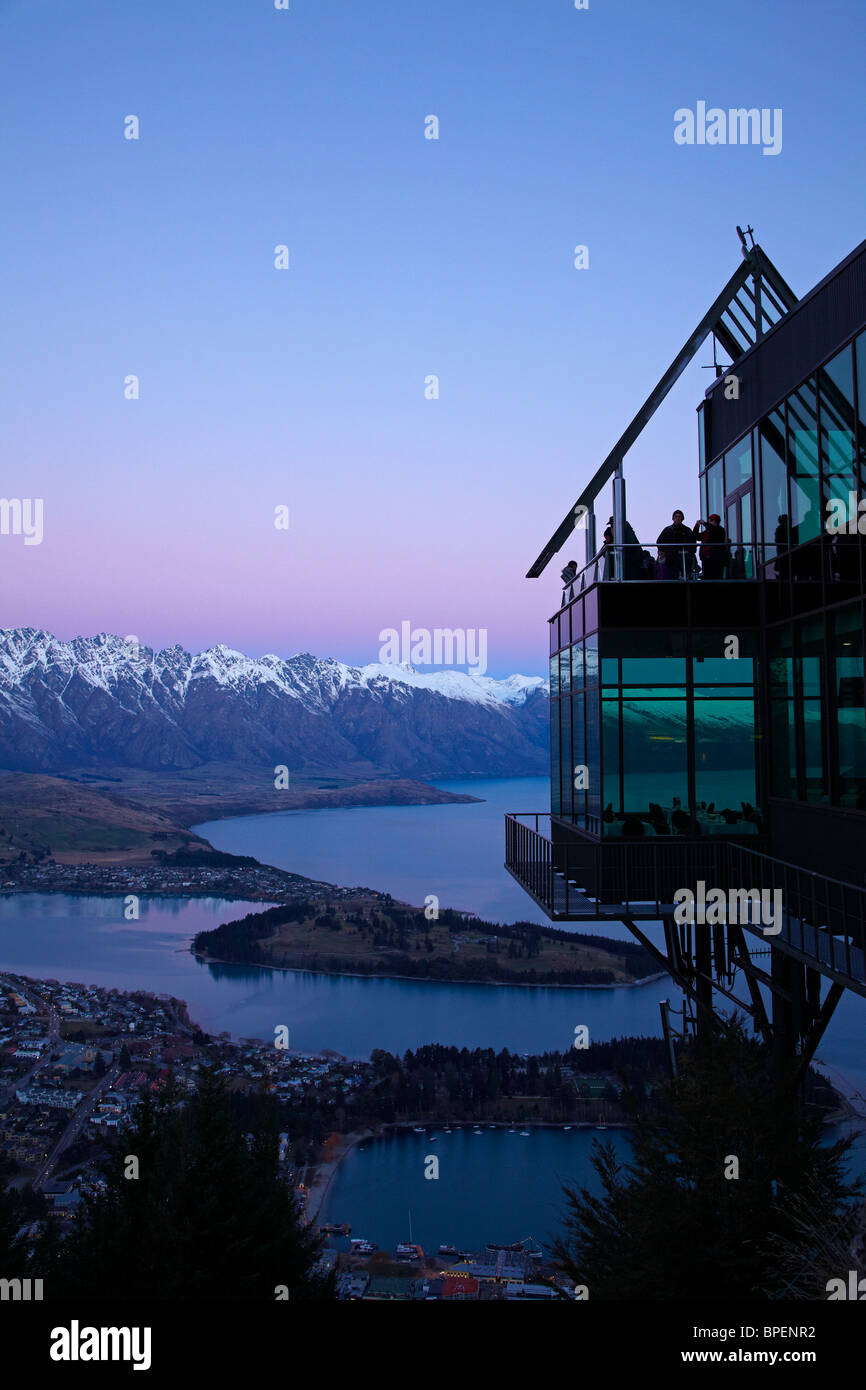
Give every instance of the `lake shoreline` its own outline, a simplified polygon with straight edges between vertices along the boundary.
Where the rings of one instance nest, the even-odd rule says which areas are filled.
[[[288,967],[256,962],[229,961],[191,950],[190,954],[203,964],[215,964],[277,971],[281,973],[310,974],[361,979],[401,980],[414,983],[437,985],[468,985],[499,986],[505,988],[557,989],[580,990],[608,990],[634,988],[655,982],[666,977],[663,971],[637,980],[615,983],[583,984],[561,984],[527,981],[438,979],[389,973],[354,972],[307,967]]]

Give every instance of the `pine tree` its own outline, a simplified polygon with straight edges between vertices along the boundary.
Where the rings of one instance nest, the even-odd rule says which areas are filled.
[[[136,1110],[134,1129],[126,1132],[106,1167],[107,1191],[92,1202],[62,1249],[46,1282],[46,1295],[139,1300],[274,1300],[276,1287],[286,1285],[292,1300],[332,1296],[329,1284],[314,1277],[311,1270],[318,1252],[318,1240],[302,1226],[291,1194],[278,1172],[276,1130],[272,1105],[258,1117],[260,1122],[250,1138],[232,1119],[230,1101],[223,1082],[212,1070],[201,1068],[197,1093],[181,1105],[172,1082],[155,1095],[145,1094]],[[138,1176],[127,1176],[130,1155],[137,1159]]]
[[[660,1086],[651,1105],[627,1090],[622,1097],[633,1123],[631,1160],[620,1164],[612,1144],[596,1145],[592,1162],[601,1184],[601,1195],[566,1185],[565,1231],[553,1245],[556,1258],[577,1283],[587,1286],[591,1300],[757,1299],[779,1296],[778,1244],[795,1236],[795,1213],[802,1199],[819,1188],[833,1212],[843,1212],[858,1185],[847,1185],[843,1176],[844,1157],[851,1141],[820,1147],[820,1121],[777,1097],[765,1052],[738,1028],[730,1037],[716,1041],[710,1050],[688,1047],[680,1058],[679,1077]]]
[[[26,1218],[23,1201],[16,1191],[5,1187],[7,1175],[0,1166],[0,1260],[2,1264],[3,1277],[12,1278],[27,1275],[27,1259],[25,1243],[17,1239],[17,1235]]]

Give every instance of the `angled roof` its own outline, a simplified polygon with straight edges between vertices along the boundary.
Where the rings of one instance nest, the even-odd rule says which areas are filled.
[[[711,333],[733,363],[758,342],[799,300],[758,244],[746,248],[744,236],[740,233],[743,244],[743,260],[597,471],[527,573],[527,578],[537,578],[575,529],[580,508],[590,506],[605,483],[609,480],[682,373]]]

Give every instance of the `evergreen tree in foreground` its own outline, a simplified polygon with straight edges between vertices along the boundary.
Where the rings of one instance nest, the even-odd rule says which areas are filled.
[[[155,1095],[146,1094],[136,1108],[134,1129],[127,1130],[105,1168],[106,1192],[92,1202],[44,1270],[46,1297],[145,1300],[275,1300],[277,1287],[286,1286],[291,1300],[333,1297],[330,1283],[311,1275],[320,1244],[310,1231],[301,1226],[292,1196],[277,1171],[277,1138],[272,1106],[261,1098],[262,1123],[249,1137],[234,1124],[224,1083],[213,1071],[201,1068],[197,1093],[180,1104],[172,1083]],[[125,1175],[135,1169],[129,1158],[136,1158],[138,1177]]]
[[[15,1190],[6,1188],[7,1174],[0,1162],[0,1260],[2,1260],[2,1277],[11,1278],[27,1275],[27,1250],[26,1241],[18,1239],[18,1233],[26,1219],[23,1200]]]
[[[852,1203],[860,1184],[847,1185],[842,1174],[850,1139],[820,1147],[820,1120],[777,1098],[766,1052],[738,1026],[732,1035],[714,1041],[711,1050],[693,1045],[680,1054],[678,1076],[662,1085],[650,1104],[632,1094],[625,1098],[633,1123],[631,1160],[620,1165],[612,1144],[596,1144],[592,1162],[601,1184],[601,1196],[566,1184],[565,1232],[552,1244],[557,1261],[594,1300],[753,1300],[783,1296],[791,1286],[791,1262],[807,1267],[813,1254],[797,1214],[820,1193],[823,1220],[842,1224],[857,1221]]]

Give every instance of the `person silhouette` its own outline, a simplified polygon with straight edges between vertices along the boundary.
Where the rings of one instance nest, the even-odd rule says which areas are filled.
[[[664,564],[664,577],[668,579],[682,579],[691,577],[694,567],[694,558],[697,542],[693,531],[685,524],[683,511],[677,509],[672,514],[672,522],[662,530],[657,539],[659,558]]]

